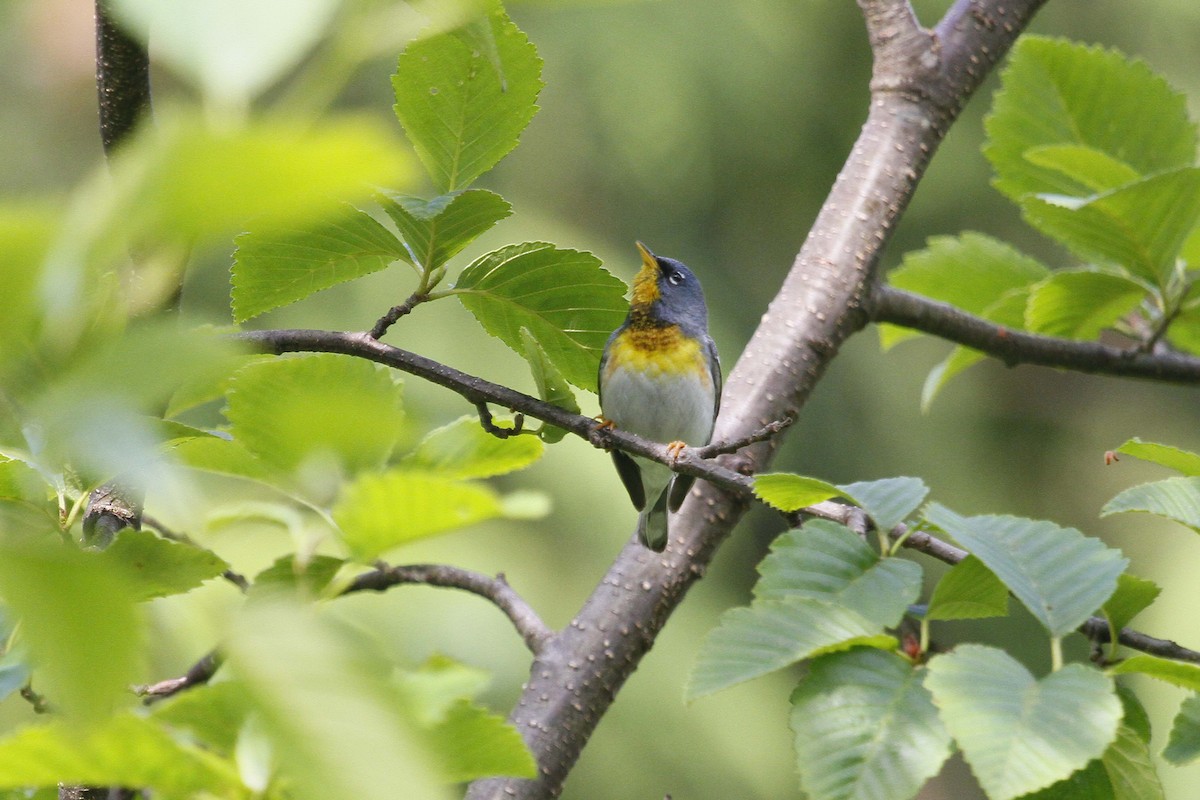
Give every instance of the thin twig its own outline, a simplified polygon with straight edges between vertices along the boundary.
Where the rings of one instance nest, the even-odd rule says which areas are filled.
[[[524,415],[518,412],[514,418],[514,424],[512,428],[503,428],[496,425],[486,402],[476,402],[475,404],[483,430],[497,438],[505,439],[518,435],[522,432],[524,421]]]
[[[874,290],[868,307],[871,320],[878,323],[890,323],[917,330],[975,349],[999,359],[1008,365],[1029,364],[1062,368],[1082,372],[1187,384],[1200,383],[1200,358],[1169,352],[1143,352],[1139,349],[1126,349],[1098,343],[1063,339],[1013,330],[967,313],[950,305],[881,284]]]
[[[795,422],[795,417],[786,417],[786,418],[772,422],[744,437],[738,439],[712,443],[694,449],[695,454],[698,458],[709,459],[721,455],[734,453],[747,446],[769,440],[784,430]]]
[[[19,691],[20,696],[30,704],[35,714],[45,714],[50,712],[50,707],[44,696],[32,689],[32,685],[27,683]]]
[[[377,340],[381,338],[395,322],[412,311],[419,304],[429,299],[428,292],[415,292],[402,303],[393,307],[375,323],[369,334],[372,338]]]
[[[440,587],[455,588],[475,594],[492,602],[509,618],[531,652],[536,656],[555,634],[541,619],[534,609],[508,584],[502,573],[494,577],[448,565],[425,564],[393,566],[381,565],[356,577],[343,593],[347,594],[362,591],[384,591],[394,586],[404,584],[424,584]]]
[[[213,650],[200,659],[182,676],[157,682],[148,686],[135,687],[135,693],[144,698],[143,702],[148,705],[166,698],[185,690],[208,683],[220,667],[223,659],[217,651]]]

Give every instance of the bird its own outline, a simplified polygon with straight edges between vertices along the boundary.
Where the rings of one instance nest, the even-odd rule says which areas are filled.
[[[641,242],[636,243],[643,264],[633,281],[629,316],[611,335],[604,348],[599,368],[598,385],[602,424],[667,444],[677,456],[684,446],[702,446],[709,443],[719,408],[722,381],[717,349],[707,330],[707,309],[700,282],[689,268],[675,259],[656,256]],[[639,514],[637,534],[641,545],[660,553],[668,542],[667,511],[677,512],[695,478],[677,474],[664,465],[614,449],[611,454],[619,476]]]

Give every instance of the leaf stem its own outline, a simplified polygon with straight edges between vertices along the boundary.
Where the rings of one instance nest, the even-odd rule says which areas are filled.
[[[1050,641],[1051,659],[1051,668],[1053,672],[1059,671],[1063,665],[1063,659],[1061,643],[1061,637],[1052,637]]]

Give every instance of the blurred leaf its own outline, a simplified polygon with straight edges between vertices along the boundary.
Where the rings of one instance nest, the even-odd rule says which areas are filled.
[[[461,699],[473,699],[486,688],[489,682],[489,676],[486,672],[466,665],[442,655],[434,655],[417,669],[401,672],[398,678],[398,687],[406,707],[418,722],[425,726],[431,726],[445,720],[455,702]]]
[[[113,786],[137,786],[179,797],[210,793],[214,796],[227,796],[241,787],[237,776],[227,764],[201,749],[179,743],[155,722],[128,714],[120,714],[99,724],[82,728],[66,720],[22,728],[0,741],[0,788],[11,788],[66,785]]]
[[[540,241],[507,246],[481,257],[464,270],[452,291],[487,331],[519,354],[526,352],[519,331],[527,328],[567,380],[584,390],[595,391],[600,356],[609,335],[620,325],[629,310],[624,298],[625,284],[602,268],[598,259],[590,253],[558,248]]]
[[[75,720],[98,721],[108,716],[121,701],[127,699],[127,687],[134,682],[139,670],[144,636],[143,620],[135,607],[136,593],[120,570],[98,563],[96,558],[65,545],[30,547],[0,542],[0,598],[20,621],[23,640],[28,643],[31,662],[41,688],[56,708]]]
[[[860,538],[842,525],[824,520],[810,520],[802,528],[787,531],[773,542],[770,552],[759,565],[760,578],[754,589],[756,602],[802,597],[846,607],[882,628],[895,626],[920,593],[922,582],[922,571],[916,563],[897,558],[881,558]]]
[[[191,733],[200,743],[225,755],[232,755],[241,728],[245,722],[249,709],[245,688],[239,682],[226,680],[192,687],[152,706],[152,718],[176,728],[182,728]]]
[[[1010,800],[1061,780],[1103,754],[1116,735],[1122,712],[1111,679],[1096,669],[1072,663],[1039,680],[1007,653],[991,647],[968,644],[930,659],[926,684],[945,724],[957,742],[977,779],[992,800]]]
[[[1178,713],[1173,722],[1168,743],[1162,753],[1163,758],[1173,765],[1180,766],[1190,763],[1200,756],[1200,694],[1190,694],[1183,702]]]
[[[1119,576],[1117,590],[1103,605],[1102,610],[1114,632],[1118,633],[1139,613],[1151,605],[1161,592],[1161,588],[1152,581],[1144,579],[1126,573]]]
[[[314,598],[320,596],[346,562],[342,559],[324,555],[314,555],[302,560],[298,554],[287,554],[275,560],[272,565],[257,574],[252,583],[251,592],[252,596],[274,595],[278,593],[297,595],[302,598]]]
[[[226,414],[236,440],[261,459],[286,470],[299,468],[308,458],[334,458],[350,472],[382,469],[398,438],[402,427],[401,390],[386,370],[364,361],[336,355],[318,354],[254,363],[239,370],[231,380]]]
[[[428,731],[430,747],[440,758],[444,774],[452,781],[469,781],[486,776],[499,775],[533,778],[537,776],[537,765],[520,735],[515,728],[501,717],[467,701],[460,699],[449,708],[445,718]]]
[[[1112,788],[1114,800],[1164,800],[1165,796],[1149,748],[1148,741],[1144,740],[1130,726],[1122,724],[1118,729],[1117,736],[1102,757],[1102,763]]]
[[[0,316],[0,340],[4,345],[0,350],[0,376],[6,362],[12,360],[32,346],[39,329],[38,317],[42,301],[37,295],[43,262],[50,248],[58,223],[57,215],[51,208],[11,204],[0,205],[0,296],[5,297],[5,313]]]
[[[550,361],[544,350],[530,331],[523,327],[519,332],[524,348],[523,356],[529,365],[541,399],[575,414],[580,414],[580,408],[571,387],[560,371]],[[538,433],[539,437],[543,442],[551,444],[560,441],[568,432],[544,422]]]
[[[483,485],[460,482],[449,478],[394,470],[383,474],[366,474],[345,487],[332,512],[334,520],[342,530],[342,540],[358,560],[368,562],[395,546],[501,516],[503,511],[500,499],[494,491]]]
[[[805,597],[789,597],[781,600],[759,601],[748,607],[733,608],[723,614],[717,627],[710,631],[702,643],[684,695],[691,700],[769,673],[805,659],[862,645],[887,649],[895,648],[894,638],[882,634],[882,625],[868,620],[850,609]]]
[[[853,501],[867,512],[879,530],[886,532],[903,522],[908,515],[918,508],[928,494],[929,489],[919,478],[905,477],[895,477],[886,479],[848,484],[839,486]]]
[[[1185,476],[1200,476],[1200,455],[1174,446],[1144,441],[1136,437],[1127,441],[1117,448],[1116,452],[1161,465],[1181,473]]]
[[[1136,511],[1150,513],[1176,521],[1200,533],[1200,477],[1174,477],[1159,481],[1138,485],[1120,492],[1101,509],[1100,516],[1104,517],[1117,513]]]
[[[1035,333],[1081,340],[1094,340],[1103,331],[1135,309],[1147,295],[1146,287],[1125,276],[1092,270],[1062,270],[1055,273],[1032,288],[1025,314],[1026,327]]]
[[[401,786],[407,796],[434,799],[451,797],[449,790],[440,786],[422,736],[400,711],[398,697],[387,679],[391,666],[359,636],[313,613],[312,608],[263,603],[247,606],[240,615],[225,646],[229,664],[244,684],[253,708],[259,712],[272,741],[281,770],[295,796],[304,800],[392,800]]]
[[[1012,290],[1026,287],[1046,277],[1050,272],[1038,261],[1021,253],[1008,244],[979,233],[966,232],[957,237],[938,236],[929,238],[926,249],[906,253],[901,266],[889,272],[886,279],[890,286],[943,302],[972,314],[980,315]],[[881,345],[885,351],[899,342],[921,335],[917,332],[890,325],[881,325],[880,330]]]
[[[791,727],[794,733],[797,764],[802,789],[811,800],[910,800],[927,780],[936,774],[950,754],[951,739],[938,717],[929,694],[922,684],[924,672],[899,655],[868,648],[859,648],[816,658],[792,695]]]
[[[975,619],[1006,616],[1008,612],[1008,588],[976,556],[970,555],[941,577],[933,591],[925,617],[930,620]]]
[[[505,474],[522,469],[537,461],[543,454],[544,446],[537,437],[520,435],[502,439],[484,431],[477,416],[464,416],[429,433],[401,463],[405,469],[448,478],[482,478]]]
[[[238,442],[218,437],[214,438],[186,440],[173,445],[171,452],[185,465],[195,469],[257,481],[270,484],[282,479],[271,467],[248,451],[243,445]]]
[[[304,228],[283,228],[264,233],[250,232],[237,237],[232,272],[232,303],[235,321],[242,322],[267,311],[298,301],[329,287],[384,269],[392,262],[408,258],[404,247],[393,234],[367,214],[345,204],[326,217]]]
[[[753,486],[755,496],[772,507],[785,512],[792,512],[836,497],[850,499],[842,489],[819,479],[787,473],[763,473],[755,476]]]
[[[111,566],[114,570],[123,570],[130,579],[130,587],[138,601],[184,593],[201,585],[204,581],[221,575],[230,566],[214,553],[195,545],[166,540],[147,530],[127,529],[121,531],[114,542],[106,549],[93,555],[94,559]]]
[[[1070,776],[1039,791],[1023,796],[1023,800],[1115,800],[1111,783],[1101,761],[1097,759],[1090,762],[1082,769],[1077,771]]]
[[[1123,718],[1122,725],[1128,727],[1148,745],[1151,740],[1151,721],[1144,707],[1135,692],[1127,686],[1118,684],[1116,688],[1123,707]]]
[[[1061,144],[1032,147],[1024,152],[1024,158],[1031,165],[1052,169],[1069,178],[1091,192],[1100,192],[1132,182],[1140,178],[1139,173],[1127,164],[1097,149],[1083,145]]]
[[[209,0],[201,5],[181,0],[112,0],[112,9],[124,26],[144,43],[153,35],[154,55],[200,87],[213,100],[240,108],[294,67],[329,28],[341,0],[259,0],[249,3],[232,0]]]
[[[473,189],[441,196],[427,201],[420,198],[394,194],[377,197],[378,202],[397,226],[408,248],[401,257],[427,272],[440,267],[484,232],[511,214],[512,206],[496,193],[480,189]]]
[[[1193,691],[1200,691],[1200,666],[1145,654],[1138,654],[1125,659],[1109,668],[1110,674],[1127,674],[1132,673],[1143,674],[1161,681]]]
[[[499,9],[490,18],[499,70],[483,51],[451,33],[412,42],[400,57],[392,83],[396,99],[395,112],[428,172],[442,191],[448,192],[468,186],[512,150],[537,109],[535,102],[543,84],[540,77],[542,62],[530,41]]]
[[[30,672],[28,666],[23,663],[7,663],[0,666],[0,700],[4,699],[17,692],[30,682]],[[6,653],[6,661],[9,658]]]
[[[1079,204],[1062,202],[1045,196],[1027,196],[1021,203],[1024,217],[1034,227],[1062,242],[1082,259],[1114,264],[1160,287],[1165,287],[1170,280],[1180,248],[1200,216],[1200,168],[1187,168],[1155,175],[1097,196]]]
[[[1025,36],[1015,45],[1001,77],[1002,85],[985,125],[989,140],[984,152],[996,173],[995,187],[1014,200],[1033,193],[1057,193],[1083,197],[1094,191],[1087,183],[1120,181],[1124,165],[1143,176],[1191,164],[1196,152],[1196,131],[1188,116],[1185,97],[1142,62],[1128,59],[1114,51],[1043,37]],[[1075,145],[1097,152],[1086,172],[1086,182],[1076,179],[1081,169],[1078,156],[1070,169],[1063,170],[1064,152],[1055,164],[1046,164],[1046,146]],[[1105,166],[1096,169],[1102,156]]]
[[[1050,522],[995,515],[963,517],[934,502],[926,512],[926,520],[951,536],[978,558],[1005,584],[1054,637],[1062,637],[1079,626],[1114,593],[1119,576],[1129,563],[1117,550],[1108,548],[1098,539],[1084,537],[1078,530],[1060,527]]]

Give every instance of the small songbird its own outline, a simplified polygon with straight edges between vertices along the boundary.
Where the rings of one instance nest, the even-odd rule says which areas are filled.
[[[719,406],[722,379],[715,344],[707,332],[707,310],[701,286],[693,273],[677,260],[656,256],[638,241],[643,266],[634,279],[630,311],[625,321],[608,339],[600,364],[598,382],[602,417],[607,424],[657,442],[668,443],[673,450],[709,444]],[[655,551],[662,551],[668,542],[667,509],[678,510],[695,478],[676,474],[664,465],[614,450],[612,455],[617,471],[635,507],[639,510],[638,535],[642,544]]]

